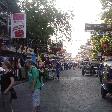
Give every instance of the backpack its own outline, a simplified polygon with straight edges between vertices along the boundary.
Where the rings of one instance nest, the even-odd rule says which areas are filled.
[[[42,73],[38,68],[39,74],[39,80],[41,84],[42,82]]]
[[[39,80],[41,84],[42,82],[42,72],[38,69],[36,67],[32,67],[32,68],[36,68],[39,72]],[[32,74],[32,70],[31,68],[31,72]]]

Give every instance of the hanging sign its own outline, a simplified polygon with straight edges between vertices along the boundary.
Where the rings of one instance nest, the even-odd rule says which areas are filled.
[[[11,38],[26,38],[26,14],[24,13],[13,13],[15,14],[11,14]]]

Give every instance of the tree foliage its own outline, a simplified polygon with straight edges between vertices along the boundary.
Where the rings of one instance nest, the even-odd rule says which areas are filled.
[[[55,8],[55,4],[54,0],[46,1],[48,0],[32,0],[30,3],[29,0],[25,0],[21,2],[20,1],[19,5],[21,9],[21,11],[24,11],[26,13],[27,17],[27,36],[37,41],[39,41],[43,43],[45,42],[45,44],[51,35],[56,35],[58,31],[59,32],[62,34],[60,36],[64,35],[68,39],[70,39],[71,35],[71,26],[69,22],[69,21],[71,18],[71,14],[65,13],[61,13],[63,12],[59,11]]]
[[[56,52],[60,52],[62,50],[63,46],[63,42],[61,41],[60,41],[56,43],[54,42],[53,41],[50,45],[50,49],[51,53],[56,54],[58,53]]]
[[[99,32],[103,32],[103,35],[98,34],[99,31],[95,31],[95,34],[91,36],[91,40],[93,44],[92,43],[93,47],[92,52],[93,53],[93,57],[96,58],[98,56],[98,52],[102,52],[104,54],[102,55],[108,56],[112,55],[111,53],[112,51],[112,43],[111,32],[109,31],[104,31],[106,32],[101,31]],[[101,20],[102,20],[105,22],[103,23],[112,24],[112,0],[100,0],[102,4],[103,8],[103,12],[104,11],[102,15]]]
[[[112,22],[112,0],[101,0],[101,2],[103,7],[104,13],[103,11],[102,18],[100,19],[104,20],[105,23],[107,23],[111,24]]]
[[[0,36],[3,37],[9,37],[7,28],[8,22],[8,17],[10,14],[11,13],[21,12],[19,10],[19,7],[17,5],[17,1],[15,0],[11,1],[13,0],[0,0]]]
[[[15,13],[13,12],[19,12],[19,7],[18,9],[17,2],[19,0],[12,0],[14,1],[10,0],[0,0],[0,12],[5,11],[9,13],[11,12]]]
[[[92,57],[95,58],[97,57],[98,52],[101,52],[101,47],[100,40],[102,37],[98,35],[96,33],[92,35],[91,38],[91,43],[93,47],[92,50]]]
[[[93,57],[96,58],[97,57],[99,52],[100,52],[105,56],[111,56],[112,54],[112,39],[110,35],[109,34],[107,35],[101,35],[95,34],[91,36],[91,40],[93,48],[92,51]]]

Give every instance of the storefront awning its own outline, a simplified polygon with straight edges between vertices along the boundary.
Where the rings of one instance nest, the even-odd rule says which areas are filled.
[[[20,53],[17,53],[12,51],[6,50],[0,50],[0,56],[13,57],[21,57],[26,56]]]

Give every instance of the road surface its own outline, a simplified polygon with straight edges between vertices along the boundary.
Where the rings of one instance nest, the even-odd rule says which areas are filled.
[[[79,69],[75,70],[71,70],[63,71],[61,75],[61,79],[60,80],[56,80],[48,81],[43,87],[41,91],[41,111],[44,112],[112,112],[112,98],[108,97],[107,98],[106,100],[102,99],[100,93],[100,84],[98,78],[94,76],[91,77],[87,76],[82,76],[81,74],[81,70]],[[31,102],[31,95],[28,88],[26,83],[22,84],[21,84],[15,87],[18,94],[18,98],[15,102],[14,100],[14,106],[15,112],[31,112],[31,107],[32,109]],[[2,108],[1,106],[0,108]],[[1,110],[0,112],[2,112]]]

